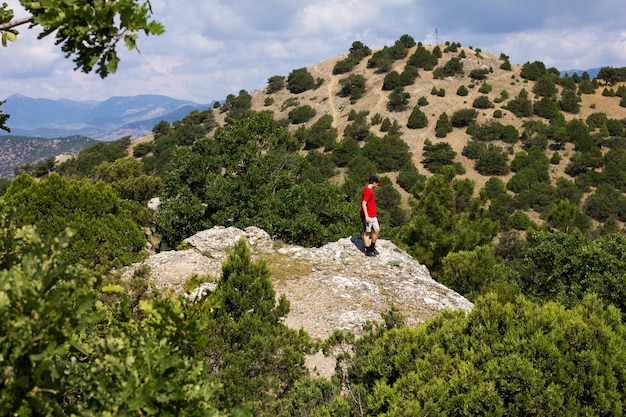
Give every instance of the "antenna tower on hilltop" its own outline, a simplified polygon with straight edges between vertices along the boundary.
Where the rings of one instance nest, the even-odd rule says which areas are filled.
[[[434,37],[435,35],[435,45],[438,45],[439,43],[439,39],[438,30],[439,29],[435,28]]]

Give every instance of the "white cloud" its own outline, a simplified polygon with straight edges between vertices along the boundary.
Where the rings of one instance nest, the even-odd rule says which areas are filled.
[[[375,19],[379,16],[379,8],[369,2],[356,0],[340,1],[331,0],[309,5],[300,10],[296,19],[294,29],[303,35],[312,34],[319,36],[328,31],[334,34],[349,32],[362,25]]]
[[[24,26],[16,43],[7,48],[0,48],[0,100],[13,93],[48,98],[102,99],[113,95],[160,94],[202,102],[223,98],[242,89],[250,91],[263,87],[271,75],[286,75],[294,69],[312,65],[348,51],[353,41],[358,40],[375,49],[391,44],[403,34],[409,34],[419,41],[434,43],[434,30],[438,28],[439,40],[461,42],[463,46],[474,46],[495,54],[506,53],[515,64],[538,60],[561,69],[579,68],[584,69],[608,65],[623,66],[626,61],[626,35],[623,30],[623,18],[626,14],[626,3],[622,0],[597,0],[593,2],[582,0],[532,0],[504,2],[500,0],[449,0],[436,2],[429,0],[265,0],[151,0],[155,19],[165,24],[166,34],[154,37],[140,36],[138,43],[140,54],[120,46],[118,52],[122,60],[117,73],[102,81],[96,74],[85,75],[73,72],[74,63],[64,58],[53,37],[43,40],[35,40],[38,30],[29,30]],[[18,0],[8,0],[9,5],[19,5]]]

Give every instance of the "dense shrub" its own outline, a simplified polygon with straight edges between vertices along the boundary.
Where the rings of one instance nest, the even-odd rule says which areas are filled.
[[[315,117],[317,113],[315,109],[308,105],[304,105],[291,110],[288,114],[288,117],[292,124],[297,124],[304,123]]]
[[[407,123],[407,127],[411,129],[415,129],[422,128],[426,127],[428,125],[428,121],[427,117],[423,111],[418,107],[420,106],[415,106],[412,111],[408,119]]]
[[[450,123],[455,127],[466,127],[476,119],[479,113],[474,109],[466,108],[468,109],[462,109],[455,111],[450,119]]]
[[[305,67],[304,68],[296,69],[291,72],[290,73],[287,78],[287,87],[290,92],[294,94],[298,94],[311,89],[315,88],[316,85],[315,80]]]

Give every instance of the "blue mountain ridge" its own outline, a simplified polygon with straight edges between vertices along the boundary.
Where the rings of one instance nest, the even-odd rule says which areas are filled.
[[[194,110],[205,110],[212,107],[213,103],[201,104],[160,95],[143,95],[123,97],[112,97],[104,101],[79,101],[64,99],[57,100],[28,97],[14,93],[2,106],[3,113],[11,115],[7,123],[12,135],[52,138],[75,135],[82,135],[98,140],[115,140],[120,138],[117,132],[123,132],[123,136],[139,137],[151,132],[154,125],[163,120],[171,123],[181,119]]]

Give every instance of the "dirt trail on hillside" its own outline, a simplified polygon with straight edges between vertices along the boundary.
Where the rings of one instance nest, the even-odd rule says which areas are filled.
[[[313,68],[324,80],[324,84],[326,85],[326,92],[328,100],[329,111],[333,118],[333,124],[336,128],[336,123],[341,119],[341,113],[337,106],[336,101],[337,94],[339,90],[339,85],[338,78],[332,76],[332,71],[329,72],[328,69],[321,69],[320,66],[321,63],[317,63]]]

